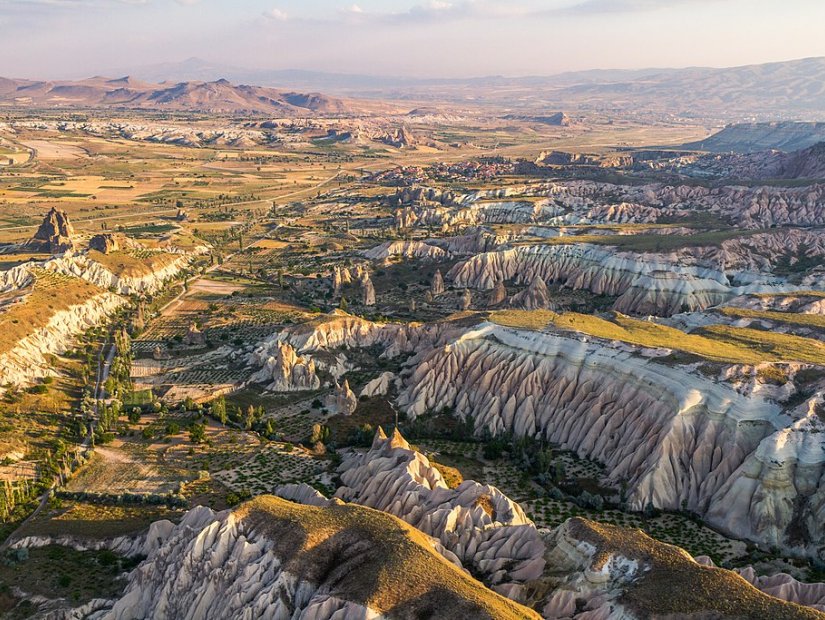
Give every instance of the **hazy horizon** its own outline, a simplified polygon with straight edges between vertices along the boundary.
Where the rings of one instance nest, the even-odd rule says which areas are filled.
[[[553,75],[569,71],[734,66],[825,56],[825,43],[819,35],[819,24],[825,22],[825,5],[812,0],[792,0],[782,3],[765,0],[525,0],[510,2],[483,0],[431,0],[421,3],[399,0],[349,2],[282,0],[250,0],[232,5],[218,0],[0,0],[0,76],[37,79],[77,79],[99,74],[111,76],[165,63],[177,64],[194,57],[215,65],[251,70],[299,70],[383,77],[423,79]]]

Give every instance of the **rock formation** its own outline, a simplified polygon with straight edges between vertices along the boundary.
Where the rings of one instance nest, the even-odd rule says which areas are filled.
[[[431,285],[429,290],[433,297],[437,297],[445,292],[445,284],[440,269],[437,269],[434,274]]]
[[[105,233],[101,234],[95,235],[89,240],[89,250],[95,250],[104,254],[109,254],[120,249],[120,243],[117,235],[109,233]]]
[[[365,257],[371,260],[378,261],[385,263],[390,262],[392,258],[397,257],[407,259],[417,259],[434,261],[448,258],[448,253],[440,247],[423,241],[389,241],[363,253]]]
[[[355,411],[358,405],[358,399],[350,388],[348,381],[345,379],[340,385],[336,380],[331,405],[337,413],[346,416],[352,415]]]
[[[507,296],[507,291],[505,286],[503,280],[499,279],[496,282],[491,294],[489,302],[489,306],[493,307],[502,304],[506,300]]]
[[[134,618],[301,618],[307,620],[333,620],[345,618],[426,617],[443,619],[465,617],[493,620],[539,619],[536,613],[488,590],[438,553],[441,546],[392,516],[363,507],[347,505],[305,506],[263,495],[232,511],[216,513],[202,506],[189,511],[178,526],[162,521],[142,549],[146,559],[128,576],[124,593],[115,601],[99,601],[94,616],[100,620],[130,620]],[[416,576],[405,588],[393,588],[400,566]]]
[[[186,334],[183,338],[183,343],[189,346],[204,346],[206,343],[206,337],[203,331],[200,330],[194,322],[189,327]]]
[[[308,356],[299,357],[293,347],[288,343],[279,340],[275,340],[255,350],[250,358],[252,362],[263,367],[259,371],[252,375],[251,380],[260,383],[267,383],[267,389],[276,392],[288,392],[293,391],[316,390],[320,388],[320,380],[316,374],[315,364],[312,358]]]
[[[586,244],[524,246],[481,254],[456,265],[447,276],[456,286],[490,290],[498,280],[510,280],[523,284],[533,282],[537,277],[546,282],[556,282],[573,289],[586,289],[596,294],[618,296],[613,308],[623,313],[666,316],[680,312],[705,309],[746,293],[787,290],[787,286],[769,274],[736,272],[742,284],[732,283],[725,272],[714,266],[704,266],[687,254],[678,257],[621,252]]]
[[[824,440],[818,431],[817,400],[813,397],[792,412],[782,414],[779,405],[757,393],[741,394],[729,383],[715,381],[686,366],[661,363],[647,351],[627,345],[581,338],[579,334],[537,332],[513,329],[485,323],[469,325],[447,321],[429,325],[377,324],[340,314],[314,325],[292,328],[284,336],[300,351],[333,351],[340,348],[378,348],[384,358],[415,351],[401,378],[397,404],[412,418],[450,406],[460,418],[472,418],[478,433],[539,437],[606,465],[605,485],[625,485],[628,508],[641,511],[649,504],[668,510],[689,509],[732,536],[794,549],[795,553],[815,555],[825,534],[825,482],[821,476],[825,463]],[[768,502],[763,499],[781,492],[784,502]]]
[[[818,619],[822,615],[813,609],[778,599],[757,590],[733,572],[701,565],[682,549],[655,541],[639,530],[627,530],[614,526],[575,518],[567,521],[548,536],[545,558],[552,571],[556,588],[542,607],[542,616],[546,618],[624,618],[631,619],[677,617],[714,618],[728,617]]]
[[[362,304],[369,307],[376,305],[376,295],[374,286],[368,272],[365,272],[363,278],[361,279],[362,295]]]
[[[549,292],[544,281],[537,274],[531,281],[529,286],[524,290],[513,296],[509,303],[511,307],[528,310],[541,309],[546,309],[557,310],[557,306],[550,300]]]
[[[333,295],[336,297],[341,297],[343,286],[352,282],[352,277],[348,268],[339,266],[336,265],[333,269]]]
[[[370,397],[387,395],[391,388],[395,383],[397,378],[392,372],[383,372],[376,378],[368,382],[361,391],[360,396],[363,397]]]
[[[497,591],[517,600],[525,600],[521,589],[524,584],[541,577],[544,566],[543,554],[544,546],[536,529],[520,508],[496,488],[471,481],[464,481],[457,489],[450,489],[436,468],[421,454],[413,450],[396,429],[389,438],[379,429],[370,450],[364,454],[356,454],[346,459],[339,468],[342,484],[335,497],[388,512],[402,519],[440,541],[444,548],[456,555],[463,565]]]
[[[471,309],[472,303],[472,295],[469,289],[465,288],[460,298],[459,306],[461,310],[466,311]]]
[[[33,237],[27,245],[35,250],[54,254],[62,254],[74,249],[74,230],[65,211],[53,207],[47,214]]]

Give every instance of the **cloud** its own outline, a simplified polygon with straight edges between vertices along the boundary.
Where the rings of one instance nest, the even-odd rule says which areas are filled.
[[[578,15],[588,15],[653,11],[689,4],[718,4],[731,0],[571,0],[554,2],[555,6],[548,7],[545,1],[528,0],[505,2],[493,0],[430,0],[426,2],[415,4],[404,10],[388,11],[369,11],[356,4],[340,10],[337,17],[356,23],[367,23],[374,22],[394,24],[421,22],[441,22],[449,20],[473,19],[482,20],[547,18]]]
[[[287,13],[280,9],[276,8],[272,8],[271,10],[264,12],[264,16],[270,20],[279,21],[286,21],[289,17]]]
[[[653,11],[670,8],[680,5],[693,4],[708,4],[725,2],[727,0],[582,0],[566,7],[548,11],[544,13],[567,14],[590,14],[623,13]]]

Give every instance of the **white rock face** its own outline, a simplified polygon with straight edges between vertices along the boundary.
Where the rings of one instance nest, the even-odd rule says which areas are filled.
[[[83,303],[58,312],[51,316],[46,326],[20,340],[13,348],[0,356],[0,385],[8,383],[24,386],[53,373],[51,365],[45,358],[51,354],[61,354],[71,349],[77,336],[88,329],[102,324],[119,308],[128,302],[122,295],[140,292],[156,292],[171,278],[178,274],[204,248],[199,248],[196,252],[182,255],[164,268],[140,277],[119,278],[84,254],[68,254],[45,261],[25,263],[7,271],[0,272],[0,292],[9,292],[21,289],[33,283],[35,270],[42,269],[80,278],[106,290]]]
[[[340,297],[344,285],[352,283],[352,277],[348,268],[339,266],[335,266],[333,270],[333,293],[335,297]]]
[[[408,259],[437,260],[443,260],[449,257],[448,253],[443,249],[434,245],[431,245],[423,241],[389,241],[363,253],[370,260],[385,262],[392,258],[397,257]]]
[[[515,330],[487,323],[470,328],[446,322],[430,325],[377,324],[337,312],[323,322],[290,328],[279,335],[301,352],[332,351],[341,348],[380,347],[384,358],[415,351],[402,375],[397,403],[411,418],[451,406],[461,418],[470,416],[477,431],[541,437],[606,465],[608,484],[626,483],[629,508],[642,511],[648,504],[671,510],[687,508],[734,537],[778,545],[794,553],[820,555],[825,519],[825,437],[825,425],[815,412],[822,395],[816,395],[788,415],[758,390],[737,391],[732,385],[711,380],[688,367],[661,364],[647,352],[627,345],[611,344],[571,335]],[[802,543],[791,542],[789,530],[802,527]]]
[[[393,514],[436,539],[486,584],[508,597],[521,602],[525,601],[524,584],[541,577],[544,566],[544,545],[537,530],[519,506],[494,487],[467,480],[455,489],[450,489],[439,472],[425,456],[413,450],[396,430],[390,438],[379,430],[370,450],[364,454],[355,454],[345,459],[339,468],[342,484],[335,497]]]
[[[377,377],[366,384],[362,389],[360,395],[362,397],[371,397],[387,395],[393,385],[397,382],[397,376],[390,372],[383,372]]]
[[[53,354],[62,354],[71,349],[77,337],[88,329],[102,324],[119,308],[127,303],[125,298],[108,292],[103,292],[80,304],[54,314],[45,326],[26,336],[7,352],[0,355],[0,386],[7,384],[26,386],[39,379],[53,374],[52,363],[46,358]]]
[[[214,513],[206,508],[198,508],[187,513],[182,522],[149,551],[147,559],[131,573],[125,593],[106,610],[93,615],[98,620],[133,620],[137,618],[169,619],[292,618],[323,620],[345,618],[367,619],[380,618],[380,614],[361,605],[332,596],[321,587],[283,569],[285,559],[277,554],[274,540],[254,530],[245,521],[229,511]]]
[[[358,404],[358,399],[350,388],[348,381],[346,379],[340,384],[336,382],[330,405],[337,413],[347,416],[352,415],[356,409]]]
[[[79,277],[105,289],[112,289],[122,295],[141,294],[139,293],[152,294],[163,288],[167,281],[178,275],[193,259],[196,255],[204,252],[206,248],[199,248],[195,253],[181,254],[163,268],[141,276],[131,277],[119,277],[101,265],[82,254],[50,260],[41,266],[45,268],[56,272]]]
[[[759,273],[737,273],[742,284],[734,284],[722,270],[699,264],[688,256],[673,257],[653,254],[638,255],[593,245],[591,244],[525,246],[477,255],[455,266],[447,276],[456,286],[487,290],[493,289],[498,280],[527,284],[538,278],[546,282],[556,282],[573,289],[586,289],[596,294],[618,296],[614,309],[626,313],[668,316],[679,312],[701,310],[724,302],[736,296],[752,292],[780,291],[794,289],[777,278]]]
[[[267,389],[272,391],[281,392],[316,390],[320,388],[320,380],[317,376],[314,360],[310,356],[299,357],[293,347],[289,344],[280,340],[276,337],[260,346],[251,354],[250,361],[253,365],[262,366],[260,370],[251,376],[251,380],[260,383],[268,383]]]
[[[648,505],[677,510],[686,506],[733,536],[789,546],[788,529],[795,516],[808,526],[808,553],[816,553],[825,516],[825,456],[823,435],[812,430],[823,423],[812,413],[782,416],[777,405],[756,396],[744,396],[725,384],[717,383],[678,367],[665,366],[621,348],[615,349],[559,335],[521,331],[485,324],[453,341],[418,355],[397,401],[413,417],[452,406],[460,417],[471,416],[477,430],[498,434],[504,432],[543,438],[606,464],[609,482],[627,481],[628,505],[638,511]],[[810,498],[795,510],[795,498]]]

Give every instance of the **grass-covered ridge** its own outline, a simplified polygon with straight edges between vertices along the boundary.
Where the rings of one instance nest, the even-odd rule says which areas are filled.
[[[165,252],[130,250],[121,250],[105,254],[95,250],[89,250],[89,258],[98,263],[119,277],[140,277],[148,275],[169,265],[179,258],[177,255]]]
[[[392,515],[364,507],[349,504],[335,505],[323,508],[296,504],[271,496],[260,496],[237,508],[236,516],[256,532],[271,537],[275,554],[283,559],[285,570],[309,582],[328,587],[331,595],[367,606],[390,617],[414,618],[539,619],[536,613],[489,590],[438,554],[432,547],[432,539]]]
[[[746,328],[740,328],[724,325],[713,325],[689,334],[678,329],[653,322],[636,319],[615,313],[611,319],[571,312],[559,313],[546,310],[505,310],[490,313],[489,320],[504,326],[522,329],[542,330],[550,327],[573,331],[608,340],[615,340],[642,347],[672,349],[695,355],[712,361],[740,364],[758,364],[766,362],[802,362],[825,365],[825,343],[809,338]]]
[[[698,232],[689,235],[677,234],[666,235],[649,233],[633,234],[588,234],[554,237],[543,239],[539,242],[533,240],[515,243],[514,245],[563,245],[586,244],[609,246],[622,250],[646,253],[655,252],[666,252],[693,247],[719,247],[724,241],[751,236],[756,234],[781,232],[781,229],[757,230],[726,229]]]
[[[732,307],[725,307],[718,310],[723,314],[730,317],[755,319],[787,324],[818,328],[825,328],[825,315],[796,313],[792,312],[769,311]]]
[[[23,300],[11,305],[7,311],[0,314],[0,354],[8,352],[20,341],[48,324],[54,314],[84,303],[103,292],[100,288],[82,279],[39,269],[34,271],[34,282],[30,294]]]
[[[618,600],[642,617],[684,617],[695,614],[699,617],[762,618],[776,620],[807,619],[823,619],[822,612],[772,597],[758,590],[734,572],[699,565],[683,549],[654,540],[641,531],[597,523],[576,517],[569,524],[574,537],[592,543],[597,549],[593,568],[598,569],[613,556],[622,556],[651,566],[651,570],[646,571],[625,592]]]

